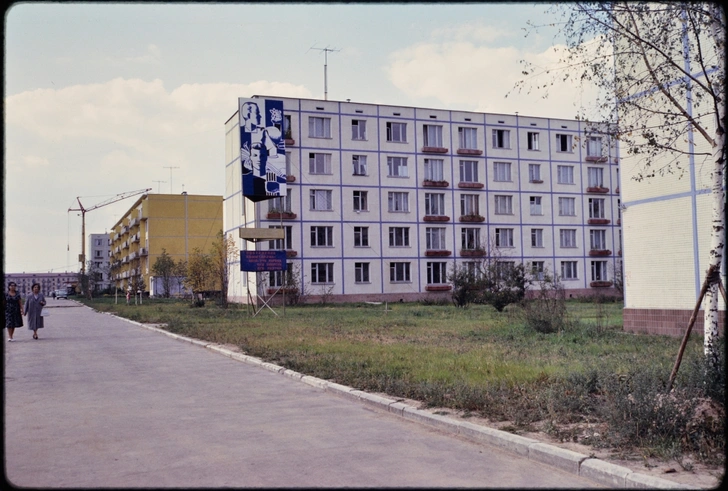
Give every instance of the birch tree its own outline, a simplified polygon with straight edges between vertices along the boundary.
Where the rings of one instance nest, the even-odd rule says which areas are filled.
[[[609,132],[620,142],[621,149],[638,160],[637,180],[671,173],[680,176],[687,171],[684,161],[689,157],[695,159],[695,165],[709,165],[711,170],[712,215],[710,233],[709,270],[719,271],[724,256],[725,204],[725,103],[724,84],[725,14],[719,3],[699,2],[579,2],[558,4],[551,8],[561,15],[560,33],[566,41],[557,66],[545,69],[524,62],[523,79],[515,87],[516,92],[538,90],[548,97],[548,88],[558,82],[575,79],[592,84],[602,91],[596,105],[611,123]],[[704,352],[714,360],[717,355],[719,274],[713,274],[705,297],[704,314]],[[531,24],[529,30],[537,31],[540,26]],[[699,138],[704,144],[692,144]],[[581,113],[578,118],[588,119]]]
[[[221,229],[217,234],[215,242],[212,243],[210,256],[212,261],[215,275],[221,286],[221,305],[224,309],[228,307],[228,291],[230,270],[230,266],[239,260],[239,253],[236,246],[235,239],[231,236],[225,235]]]

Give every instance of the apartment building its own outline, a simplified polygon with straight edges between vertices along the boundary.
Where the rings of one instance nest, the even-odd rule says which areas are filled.
[[[287,250],[288,267],[300,272],[301,291],[341,301],[407,301],[449,295],[448,273],[456,264],[466,266],[491,253],[505,266],[524,262],[532,272],[557,272],[571,295],[613,293],[614,270],[620,267],[621,244],[617,156],[613,142],[594,125],[581,121],[334,101],[255,96],[251,100],[283,101],[282,139],[285,143],[286,196],[256,203],[242,196],[241,117],[237,111],[225,124],[226,146],[225,232],[236,239],[241,250]],[[229,287],[231,301],[245,302],[281,284],[282,273],[234,272]],[[240,228],[283,228],[284,239],[253,242],[237,239]]]
[[[107,232],[103,234],[90,234],[88,238],[87,256],[91,269],[87,263],[87,273],[92,273],[95,275],[94,282],[97,290],[105,290],[111,286],[110,279],[109,270],[111,254],[111,241]]]
[[[11,282],[15,282],[17,286],[17,291],[24,297],[32,293],[32,285],[36,283],[40,284],[42,293],[47,296],[51,296],[54,291],[61,289],[65,290],[69,287],[75,287],[78,283],[78,273],[71,272],[55,273],[50,272],[46,273],[8,273],[4,274],[4,283],[5,291],[8,291],[7,285]]]
[[[155,293],[153,280],[152,265],[165,249],[174,261],[186,261],[197,247],[206,254],[223,226],[222,196],[208,195],[190,195],[184,192],[180,195],[168,194],[145,194],[138,199],[112,228],[108,237],[111,242],[112,281],[120,288],[125,289],[129,287],[138,288],[153,295]]]

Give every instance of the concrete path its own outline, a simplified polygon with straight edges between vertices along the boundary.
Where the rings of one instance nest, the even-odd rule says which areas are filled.
[[[14,343],[3,339],[5,359],[4,441],[5,477],[12,486],[37,488],[178,487],[438,487],[581,488],[600,487],[594,480],[403,418],[372,406],[337,396],[330,392],[165,335],[109,315],[100,314],[73,301],[49,299],[49,316],[37,342],[26,328],[16,330]]]

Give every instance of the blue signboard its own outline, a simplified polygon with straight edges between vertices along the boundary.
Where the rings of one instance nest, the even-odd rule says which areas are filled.
[[[283,136],[283,104],[281,100],[239,98],[239,120],[241,147],[242,181],[243,196],[255,202],[280,197],[286,196],[286,163],[285,142]]]
[[[287,267],[286,251],[277,251],[273,250],[261,251],[254,251],[240,251],[241,257],[240,270],[256,272],[263,271],[285,271]]]

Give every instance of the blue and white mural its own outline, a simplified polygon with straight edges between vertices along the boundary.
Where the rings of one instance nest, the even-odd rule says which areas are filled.
[[[286,166],[285,145],[283,137],[283,102],[279,100],[239,98],[239,123],[240,129],[243,196],[255,202],[285,196],[287,192],[286,183]]]

